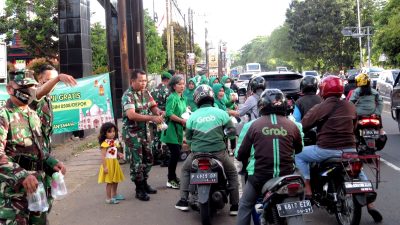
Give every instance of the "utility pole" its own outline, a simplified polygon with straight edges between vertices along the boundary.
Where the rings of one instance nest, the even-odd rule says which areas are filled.
[[[169,17],[170,23],[169,25],[171,30],[170,31],[170,48],[171,60],[171,64],[170,69],[176,70],[175,69],[175,57],[174,52],[174,32],[172,23],[173,23],[172,17],[172,13],[173,7],[172,9],[172,4],[171,0],[169,0]]]
[[[169,4],[169,0],[166,0],[166,20],[167,24],[166,29],[166,36],[167,48],[168,64],[168,68],[171,68],[172,66],[171,54],[171,50],[170,39],[171,41],[170,32],[170,27],[169,8],[170,10]]]
[[[358,18],[358,32],[360,35],[359,39],[360,55],[360,66],[361,68],[363,64],[363,60],[362,45],[361,29],[361,25],[360,10],[360,4],[359,0],[357,0],[357,4]]]
[[[206,20],[205,27],[205,54],[206,68],[206,72],[208,76],[209,74],[209,64],[208,60],[209,62],[208,49],[209,48],[208,45],[207,39],[208,33],[207,26],[207,22]]]
[[[128,89],[130,84],[129,70],[129,66],[128,45],[127,27],[126,14],[126,1],[122,0],[121,0],[119,1],[118,2],[118,25],[120,44],[121,69],[122,77],[122,89],[124,90]]]

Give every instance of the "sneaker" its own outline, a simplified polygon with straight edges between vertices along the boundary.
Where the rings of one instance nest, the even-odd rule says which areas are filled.
[[[114,198],[110,198],[112,199],[106,199],[105,203],[106,202],[108,204],[119,204],[120,202]]]
[[[230,209],[230,213],[228,213],[232,216],[237,216],[238,214],[238,205],[237,204],[235,205],[231,205]]]
[[[168,188],[177,189],[181,188],[180,187],[178,183],[174,180],[171,180],[167,182],[166,185]]]
[[[189,204],[187,200],[185,199],[181,199],[176,203],[175,208],[180,210],[183,211],[188,211],[189,209]]]
[[[112,198],[118,201],[125,200],[125,197],[123,195],[119,194],[116,195]]]

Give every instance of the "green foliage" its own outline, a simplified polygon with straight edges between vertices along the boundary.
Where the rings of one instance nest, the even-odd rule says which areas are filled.
[[[177,71],[181,71],[181,72],[185,71],[186,59],[186,47],[185,40],[186,36],[188,39],[188,34],[184,27],[179,24],[180,23],[174,22],[172,24],[174,32],[174,39],[175,61],[175,70]],[[199,45],[195,43],[194,46],[194,52],[196,56],[196,62],[199,62],[203,54],[201,49]],[[166,34],[166,29],[164,29],[162,37],[162,42],[165,49],[167,49]],[[165,67],[169,66],[168,65],[167,59],[165,62]],[[187,45],[189,48],[189,41],[187,38]]]
[[[104,27],[99,23],[97,22],[91,26],[91,39],[92,55],[92,59],[93,73],[96,74],[107,72],[108,72],[108,61],[107,56],[108,58],[107,49],[107,44],[106,31]]]
[[[154,73],[160,73],[163,69],[163,67],[167,57],[165,48],[163,46],[161,37],[159,36],[154,22],[149,15],[148,11],[146,9],[144,16],[144,22],[145,36],[146,44],[147,66],[147,72],[151,74]]]
[[[33,0],[29,1],[23,0],[6,0],[5,15],[0,18],[0,33],[7,33],[7,40],[11,40],[15,31],[18,31],[22,40],[25,45],[27,50],[32,56],[37,57],[56,58],[58,53],[58,41],[57,6],[58,1],[50,0]]]
[[[377,31],[375,35],[376,47],[379,53],[385,53],[388,57],[389,61],[389,65],[396,66],[400,66],[400,13],[400,0],[390,0],[387,4],[379,14],[376,18],[377,26]]]

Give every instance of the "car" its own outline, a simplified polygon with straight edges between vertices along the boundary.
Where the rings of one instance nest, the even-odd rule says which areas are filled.
[[[362,70],[361,71],[368,74],[368,75],[371,80],[371,85],[375,90],[379,76],[379,73],[383,71],[385,69],[379,68],[362,68]]]
[[[293,72],[287,71],[272,71],[270,72],[263,72],[253,75],[252,80],[256,77],[263,77],[266,82],[266,88],[274,89],[272,88],[280,89],[286,96],[288,100],[288,105],[293,106],[295,101],[299,98],[301,90],[300,89],[300,84],[303,77],[300,73]],[[247,92],[246,96],[250,96],[252,93],[250,87],[247,87]]]
[[[242,73],[238,75],[238,79],[236,80],[236,84],[238,87],[238,94],[239,96],[243,96],[246,95],[247,89],[247,88],[249,81],[254,74],[255,73]]]
[[[313,76],[317,78],[318,84],[320,80],[320,76],[317,71],[313,70],[314,71],[303,71],[302,73],[303,77],[306,76]]]
[[[400,70],[400,69],[393,69],[389,70],[385,70],[381,72],[380,72],[378,80],[377,79],[376,89],[381,96],[386,100],[390,101],[391,99],[393,89],[395,81],[399,74]]]
[[[400,76],[398,75],[393,84],[393,89],[391,95],[391,114],[393,119],[397,121],[399,130],[400,132],[400,84],[399,80]]]

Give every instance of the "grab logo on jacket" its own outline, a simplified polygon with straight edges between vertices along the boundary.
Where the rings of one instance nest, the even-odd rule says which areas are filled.
[[[197,122],[200,123],[215,121],[216,119],[216,117],[212,115],[208,116],[202,117],[197,118]]]
[[[282,127],[278,128],[273,128],[265,127],[262,129],[262,133],[266,136],[270,136],[274,135],[279,136],[286,136],[287,134],[287,130]]]

